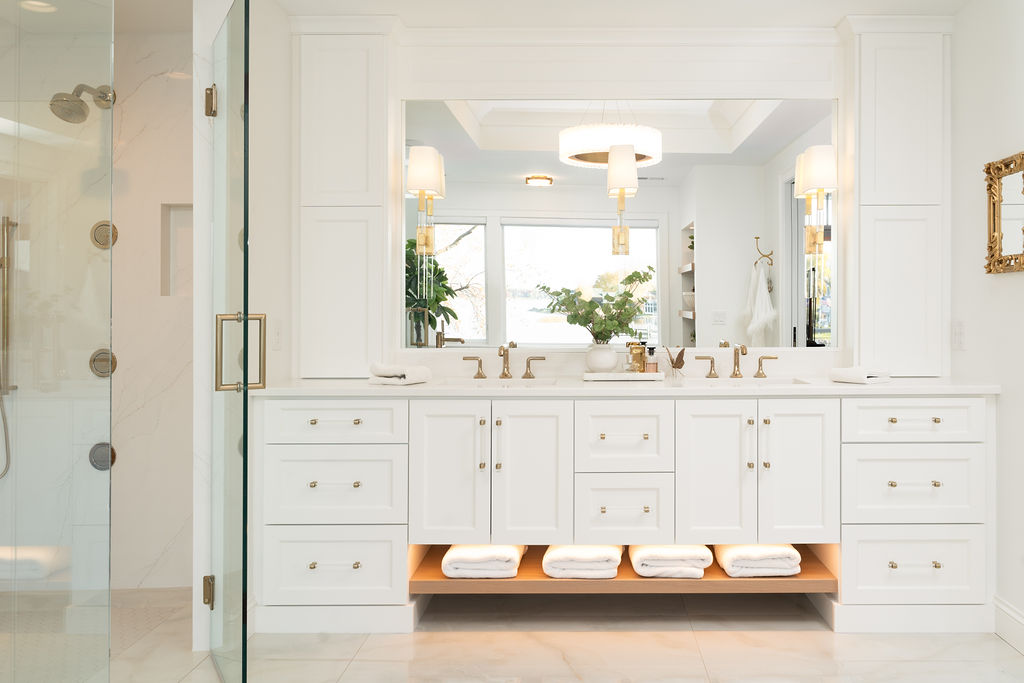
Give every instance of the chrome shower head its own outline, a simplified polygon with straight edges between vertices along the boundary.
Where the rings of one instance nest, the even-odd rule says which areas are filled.
[[[82,84],[78,84],[72,93],[57,93],[52,97],[49,105],[52,112],[59,118],[70,123],[82,123],[87,119],[89,111],[86,102],[81,96],[83,92],[87,92],[93,96],[94,104],[101,109],[111,109],[116,97],[111,87],[106,85],[95,88]]]

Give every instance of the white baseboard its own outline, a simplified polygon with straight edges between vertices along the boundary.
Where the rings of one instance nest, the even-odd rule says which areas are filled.
[[[412,633],[426,606],[427,600],[415,598],[405,605],[357,606],[258,606],[251,613],[256,633],[287,633],[291,634],[314,633]]]
[[[1024,613],[1006,601],[997,596],[994,598],[995,614],[995,633],[1013,647],[1024,654]]]
[[[839,604],[831,594],[809,594],[808,598],[833,630],[838,633],[992,633],[995,629],[995,619],[993,606],[988,604],[978,605],[859,605]]]

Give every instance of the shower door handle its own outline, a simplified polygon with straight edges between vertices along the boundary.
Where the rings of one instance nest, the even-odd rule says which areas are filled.
[[[243,313],[239,312],[234,314],[217,314],[215,326],[216,331],[215,366],[215,391],[232,391],[241,392],[243,388],[243,383],[223,383],[223,335],[224,323],[230,321],[242,323],[246,321],[246,317]],[[266,388],[266,314],[248,314],[248,320],[256,320],[259,324],[259,373],[257,382],[248,384],[247,389],[253,390]]]

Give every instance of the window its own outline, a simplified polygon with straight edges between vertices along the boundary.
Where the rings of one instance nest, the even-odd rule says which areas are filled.
[[[435,223],[435,257],[447,276],[449,284],[456,292],[455,298],[445,302],[458,315],[446,328],[446,335],[480,343],[487,341],[486,295],[485,276],[486,267],[485,228],[484,223]]]

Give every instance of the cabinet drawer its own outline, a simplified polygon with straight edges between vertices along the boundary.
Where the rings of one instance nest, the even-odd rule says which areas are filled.
[[[264,522],[270,524],[402,524],[407,523],[407,445],[305,445],[270,445],[265,447],[265,495]]]
[[[672,474],[655,474],[637,473],[615,474],[576,474],[575,488],[574,542],[578,544],[669,544],[674,542],[674,478]]]
[[[959,525],[844,525],[842,543],[841,602],[851,604],[972,604],[985,602],[985,526],[976,524]]]
[[[985,447],[981,444],[846,444],[842,451],[842,522],[849,523],[978,523],[985,520]]]
[[[407,562],[406,527],[402,525],[387,526],[269,526],[264,528],[263,573],[263,603],[269,605],[321,605],[404,604],[407,599]]]
[[[575,468],[577,472],[672,472],[674,468],[674,429],[673,402],[669,400],[640,400],[636,401],[576,401],[575,406]]]
[[[267,443],[405,443],[408,439],[408,409],[406,400],[281,400],[267,402],[265,410],[265,438]]]
[[[844,442],[979,442],[984,441],[985,429],[985,401],[981,398],[900,399],[872,398],[868,399],[844,399],[842,403],[842,438]]]

